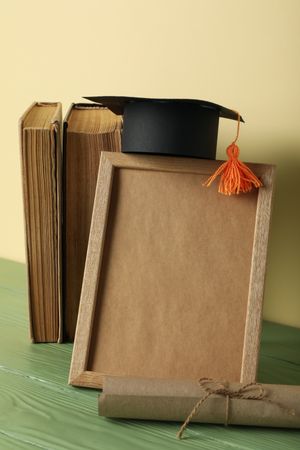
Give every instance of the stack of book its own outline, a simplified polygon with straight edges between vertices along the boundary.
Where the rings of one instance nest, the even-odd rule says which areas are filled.
[[[20,140],[25,220],[25,230],[28,277],[30,329],[33,342],[52,342],[73,341],[75,332],[86,253],[100,156],[102,151],[120,151],[121,141],[122,117],[114,114],[105,107],[89,104],[72,104],[62,124],[62,107],[60,103],[35,103],[27,109],[20,120]]]

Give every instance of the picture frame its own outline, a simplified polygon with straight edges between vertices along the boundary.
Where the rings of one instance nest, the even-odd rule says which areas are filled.
[[[207,188],[201,185],[223,161],[146,155],[133,155],[102,152],[100,163],[75,339],[69,377],[69,384],[102,389],[103,375],[130,376],[155,378],[194,379],[203,376],[246,383],[255,381],[260,340],[264,284],[275,171],[275,166],[266,164],[248,164],[262,182],[264,186],[247,194],[224,196],[217,192],[217,185]]]

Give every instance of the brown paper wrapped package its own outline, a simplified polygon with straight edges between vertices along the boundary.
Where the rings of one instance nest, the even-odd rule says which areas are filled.
[[[205,393],[196,381],[166,380],[105,376],[103,391],[99,398],[99,415],[114,418],[175,421],[184,422],[197,402]],[[300,386],[276,385],[263,384],[266,394],[265,398],[258,400],[237,399],[231,398],[228,419],[228,424],[237,425],[265,426],[276,427],[300,428]],[[207,423],[224,424],[226,419],[226,397],[213,394],[203,403],[191,421]],[[236,390],[243,386],[239,383],[228,383],[227,388],[231,390]]]

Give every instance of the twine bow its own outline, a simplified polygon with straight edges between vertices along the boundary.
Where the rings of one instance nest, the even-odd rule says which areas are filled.
[[[212,395],[218,395],[226,397],[226,407],[224,423],[226,427],[228,425],[229,411],[229,403],[230,399],[237,398],[241,399],[254,400],[260,400],[265,398],[267,394],[261,384],[255,383],[250,383],[242,385],[239,389],[235,390],[227,387],[223,383],[215,381],[209,378],[202,378],[198,380],[198,383],[205,393],[195,405],[183,424],[179,430],[177,434],[177,438],[180,439],[182,438],[183,434],[189,423],[195,415],[202,404]]]

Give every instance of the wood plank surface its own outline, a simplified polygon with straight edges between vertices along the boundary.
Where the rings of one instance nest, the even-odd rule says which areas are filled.
[[[67,382],[72,349],[72,344],[32,344],[29,340],[25,265],[0,259],[0,450],[44,449],[63,450],[139,450],[193,448],[211,450],[289,449],[294,450],[300,447],[300,431],[290,430],[242,427],[226,427],[221,426],[192,424],[186,434],[187,438],[179,442],[175,436],[180,424],[139,421],[108,420],[97,415],[97,391],[68,386]],[[259,380],[265,382],[300,384],[300,330],[270,323],[264,323],[262,346],[259,369]]]

